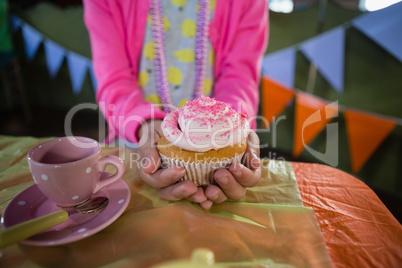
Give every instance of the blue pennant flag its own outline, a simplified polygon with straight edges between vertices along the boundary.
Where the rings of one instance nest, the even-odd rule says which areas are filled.
[[[46,61],[50,77],[54,78],[57,74],[63,62],[64,58],[66,54],[66,49],[58,44],[48,39],[47,38],[44,42],[44,46],[46,58]]]
[[[91,62],[89,69],[89,71],[90,75],[93,88],[93,89],[96,94],[97,88],[97,81],[94,71],[93,66],[93,62]]]
[[[86,76],[87,70],[90,64],[89,59],[80,55],[70,51],[67,55],[67,62],[71,80],[73,92],[76,96],[77,95],[81,92],[82,86]]]
[[[338,92],[343,92],[344,76],[344,62],[345,40],[345,32],[344,28],[340,26],[329,31],[323,33],[304,42],[300,45],[300,49],[309,60],[314,63],[319,71],[323,76],[334,88]]]
[[[352,21],[353,26],[355,27],[365,34],[386,50],[392,55],[402,62],[402,1],[386,8],[370,13],[360,16]]]
[[[289,48],[285,49],[266,55],[263,60],[262,67],[262,73],[267,76],[277,81],[290,88],[294,88],[294,78],[296,57],[296,53],[294,46]]]
[[[16,32],[21,27],[23,23],[21,19],[18,17],[14,15],[10,15],[10,20],[11,28],[12,32]]]
[[[35,56],[42,41],[43,37],[41,33],[29,25],[28,24],[24,24],[23,26],[22,24],[22,31],[25,49],[25,52],[28,60],[32,60]]]

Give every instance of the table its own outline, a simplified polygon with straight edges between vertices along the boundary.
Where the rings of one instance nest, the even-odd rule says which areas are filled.
[[[23,245],[14,245],[3,250],[0,260],[0,267],[50,266],[71,267],[108,266],[113,267],[147,267],[166,260],[189,257],[195,247],[208,247],[214,251],[218,264],[248,266],[261,264],[279,264],[308,267],[399,267],[402,263],[402,227],[367,185],[350,175],[331,167],[322,165],[268,160],[262,160],[262,179],[258,186],[248,190],[246,197],[240,202],[227,202],[215,206],[209,211],[204,211],[196,205],[186,201],[170,203],[159,199],[156,191],[143,184],[136,173],[135,162],[136,151],[122,148],[104,147],[102,153],[117,155],[125,160],[127,171],[123,178],[128,183],[132,195],[130,203],[121,217],[105,229],[94,235],[73,243],[50,247],[39,247]],[[26,153],[32,146],[44,140],[30,137],[14,137],[0,136],[0,213],[10,200],[33,183],[26,160]]]
[[[373,191],[362,181],[344,172],[334,168],[318,164],[292,163],[304,205],[313,208],[334,266],[339,267],[402,267],[402,227]]]

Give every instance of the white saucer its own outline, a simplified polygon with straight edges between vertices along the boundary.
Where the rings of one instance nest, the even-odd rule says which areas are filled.
[[[128,205],[131,197],[130,188],[123,179],[119,180],[105,187],[92,196],[106,196],[109,200],[108,205],[102,210],[88,214],[80,214],[78,213],[71,215],[67,221],[20,242],[22,244],[38,246],[49,246],[60,245],[76,241],[97,233],[111,224],[122,214]],[[1,222],[4,229],[18,223],[47,214],[59,210],[55,203],[49,200],[43,195],[35,184],[34,184],[16,196],[7,206],[1,218]]]

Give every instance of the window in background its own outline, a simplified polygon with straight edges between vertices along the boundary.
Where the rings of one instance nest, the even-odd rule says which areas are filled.
[[[270,0],[269,3],[269,9],[272,11],[280,13],[289,13],[293,11],[293,5],[294,7],[293,0]]]
[[[360,8],[364,11],[373,11],[381,9],[389,6],[396,3],[400,2],[401,0],[360,0]]]
[[[402,0],[269,0],[269,9],[274,12],[283,13],[290,13],[296,10],[301,10],[312,6],[318,4],[325,5],[329,2],[335,5],[344,9],[351,10],[355,10],[359,9],[362,11],[366,11],[370,12],[385,8],[391,5],[402,1]]]

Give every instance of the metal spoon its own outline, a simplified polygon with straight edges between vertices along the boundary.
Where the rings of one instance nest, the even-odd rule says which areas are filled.
[[[26,239],[34,235],[59,224],[68,220],[70,215],[77,213],[86,214],[95,212],[105,208],[109,201],[107,197],[98,197],[91,199],[84,203],[72,208],[66,210],[64,209],[39,217],[11,226],[10,227],[0,231],[0,249],[6,247],[10,245]]]

